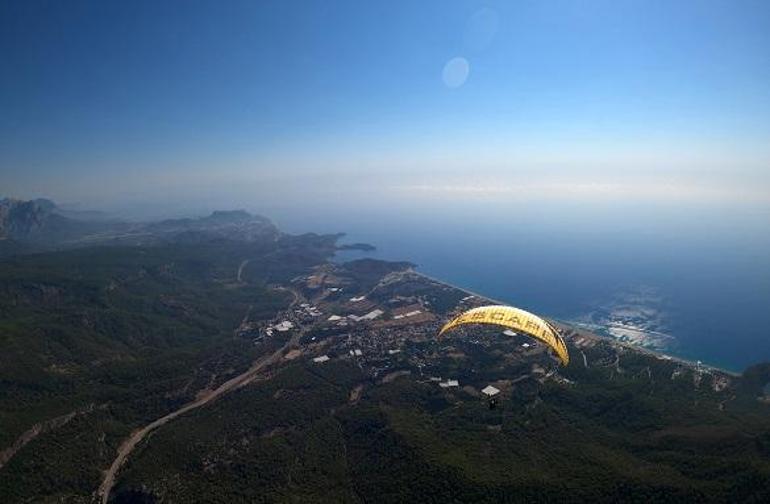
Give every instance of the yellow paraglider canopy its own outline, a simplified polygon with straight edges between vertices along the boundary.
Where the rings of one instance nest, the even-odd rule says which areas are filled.
[[[566,345],[563,339],[552,325],[536,315],[514,307],[501,305],[491,305],[479,307],[466,311],[444,325],[439,333],[439,337],[448,331],[458,326],[468,324],[491,324],[506,327],[526,334],[541,341],[554,350],[563,365],[567,365],[569,361],[569,356]]]

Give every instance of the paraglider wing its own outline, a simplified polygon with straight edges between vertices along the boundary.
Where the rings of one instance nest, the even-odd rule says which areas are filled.
[[[523,310],[514,307],[499,305],[492,305],[479,307],[466,311],[444,325],[439,333],[439,336],[458,326],[468,324],[491,324],[506,327],[528,335],[544,343],[553,350],[564,366],[569,363],[569,356],[565,342],[553,326],[538,316]]]

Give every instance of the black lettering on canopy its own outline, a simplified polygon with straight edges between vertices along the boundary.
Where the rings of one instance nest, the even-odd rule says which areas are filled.
[[[472,319],[475,320],[481,320],[485,318],[485,313],[483,312],[477,312],[473,314]]]
[[[534,328],[535,330],[540,328],[539,324],[531,320],[527,320],[525,328],[527,329]],[[536,331],[531,331],[534,332]]]
[[[512,314],[509,318],[506,319],[506,322],[510,322],[517,325],[521,325],[521,322],[519,318],[516,314]]]
[[[497,311],[490,313],[490,319],[494,321],[501,321],[505,318],[505,313],[501,311]]]

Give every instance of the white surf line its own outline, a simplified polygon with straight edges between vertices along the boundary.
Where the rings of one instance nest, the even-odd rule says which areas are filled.
[[[663,352],[651,350],[646,348],[628,343],[622,342],[610,336],[603,336],[594,333],[592,329],[585,327],[585,324],[567,320],[561,320],[550,317],[546,317],[547,319],[574,330],[577,329],[587,332],[594,337],[611,341],[615,343],[650,355],[657,358],[666,358],[689,367],[699,367],[729,375],[735,377],[740,377],[741,373],[736,372],[715,366],[703,363],[698,363],[687,359],[671,355]],[[410,268],[406,272],[411,273],[436,283],[447,286],[477,297],[497,304],[508,305],[512,303],[494,299],[462,287],[447,282],[428,275]],[[676,339],[675,337],[667,334],[648,331],[652,334],[657,334],[671,338]],[[606,326],[591,325],[601,328]]]

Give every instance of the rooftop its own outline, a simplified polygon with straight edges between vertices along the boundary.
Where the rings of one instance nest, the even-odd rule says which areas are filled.
[[[481,392],[486,395],[491,397],[496,395],[500,393],[500,390],[495,387],[491,385],[486,386]]]

